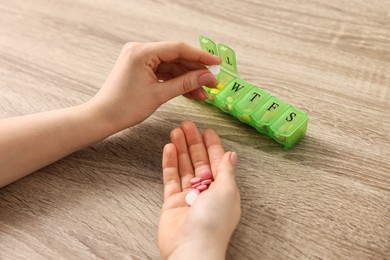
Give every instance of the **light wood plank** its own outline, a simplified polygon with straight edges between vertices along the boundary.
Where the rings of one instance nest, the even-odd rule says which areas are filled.
[[[201,104],[179,97],[164,105],[144,123],[116,134],[99,143],[71,155],[19,181],[0,190],[0,258],[9,259],[158,259],[157,233],[159,213],[162,202],[161,156],[163,145],[169,141],[169,132],[188,117],[202,128],[211,127],[219,133],[226,148],[237,151],[240,157],[237,179],[242,196],[242,219],[230,243],[227,259],[389,259],[390,253],[390,2],[385,0],[359,1],[334,0],[296,1],[191,1],[110,1],[64,0],[0,1],[0,118],[43,111],[80,104],[93,96],[105,80],[123,44],[129,41],[181,40],[196,46],[198,35],[206,35],[218,42],[226,43],[236,50],[239,73],[241,77],[308,113],[310,117],[308,134],[298,146],[286,152],[275,142],[208,104]]]

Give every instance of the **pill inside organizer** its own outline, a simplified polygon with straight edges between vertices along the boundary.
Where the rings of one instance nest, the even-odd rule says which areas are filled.
[[[220,70],[220,65],[212,65],[208,67],[208,69],[213,75],[217,75],[219,74],[221,69]]]

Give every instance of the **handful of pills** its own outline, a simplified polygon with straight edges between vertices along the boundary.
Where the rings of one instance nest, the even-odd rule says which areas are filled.
[[[191,206],[194,202],[195,200],[202,191],[207,190],[209,186],[212,182],[212,174],[210,170],[206,169],[201,172],[201,177],[195,177],[190,180],[190,182],[192,189],[186,196],[185,199],[186,203]]]

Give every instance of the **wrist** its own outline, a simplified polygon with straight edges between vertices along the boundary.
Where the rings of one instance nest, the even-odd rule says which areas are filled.
[[[115,107],[116,109],[117,104],[112,104],[111,100],[107,100],[103,97],[99,96],[95,96],[89,101],[82,105],[85,110],[93,121],[95,125],[99,130],[102,134],[106,135],[106,137],[122,130],[130,126],[123,123],[123,119],[121,115],[116,111]]]
[[[99,123],[105,126],[105,128],[109,130],[111,134],[115,133],[139,123],[144,120],[142,109],[134,109],[137,107],[132,100],[127,100],[111,98],[109,94],[102,91],[96,94],[91,100],[89,100],[86,104],[93,112]]]
[[[183,243],[176,248],[167,256],[163,258],[168,260],[185,259],[191,259],[214,260],[225,259],[226,252],[228,245],[228,240],[226,243],[226,239],[213,238],[207,237],[209,238],[201,238]]]
[[[112,120],[109,116],[107,112],[105,112],[103,108],[100,107],[94,102],[89,101],[85,103],[72,108],[77,110],[75,112],[79,120],[79,127],[78,135],[80,136],[81,140],[85,140],[87,145],[98,142],[111,135],[121,130],[112,124]]]

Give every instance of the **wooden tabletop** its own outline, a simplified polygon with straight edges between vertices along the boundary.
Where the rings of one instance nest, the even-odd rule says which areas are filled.
[[[227,255],[229,259],[390,259],[390,2],[385,0],[254,1],[206,0],[193,1],[177,0],[142,1],[34,0],[0,0],[0,117],[9,117],[77,105],[90,99],[102,85],[123,45],[129,41],[147,42],[178,39],[197,47],[199,34],[232,47],[236,52],[240,77],[309,114],[308,134],[295,148],[286,151],[276,142],[209,104],[192,101],[179,97],[167,103],[142,124],[116,134],[99,143],[77,152],[23,179],[0,190],[0,259],[158,259],[157,230],[162,197],[161,158],[163,145],[169,141],[169,132],[186,119],[191,119],[202,129],[209,127],[217,131],[227,149],[237,151],[239,155],[237,179],[242,199],[242,219],[231,240]]]

